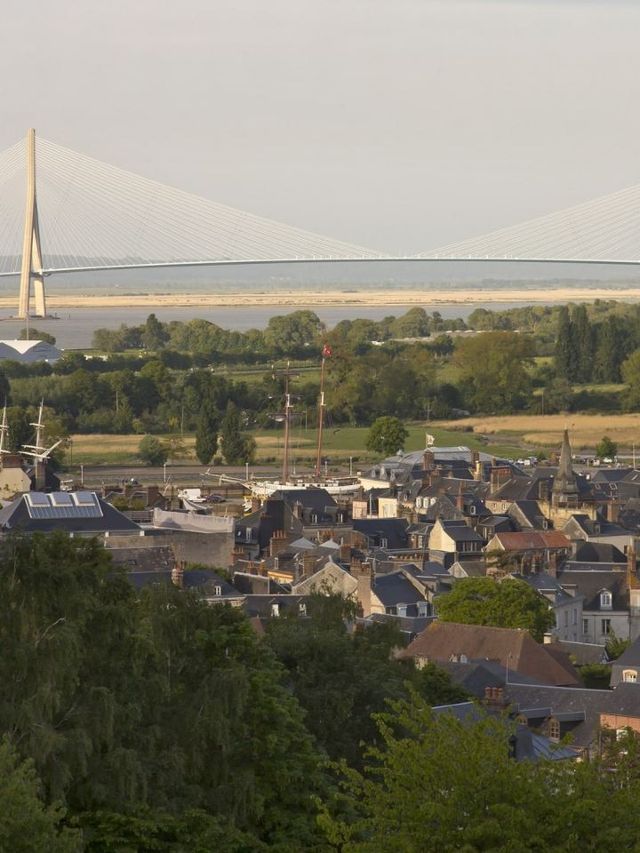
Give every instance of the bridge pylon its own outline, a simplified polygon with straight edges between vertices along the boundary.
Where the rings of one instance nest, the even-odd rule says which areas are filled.
[[[32,127],[27,133],[26,140],[26,198],[19,300],[18,311],[18,318],[27,319],[30,315],[32,286],[33,282],[34,308],[33,316],[46,317],[46,301],[39,230],[36,185],[36,156],[35,131]]]

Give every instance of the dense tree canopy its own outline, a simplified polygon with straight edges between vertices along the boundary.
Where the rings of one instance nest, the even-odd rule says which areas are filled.
[[[489,577],[481,578],[466,578],[456,581],[451,592],[440,596],[436,600],[436,606],[439,617],[445,621],[488,626],[514,628],[527,628],[534,638],[541,642],[544,633],[554,625],[554,615],[547,601],[522,580],[508,578],[499,582]]]
[[[386,456],[390,456],[398,452],[403,450],[407,439],[409,435],[408,431],[400,419],[396,417],[386,416],[379,418],[374,422],[369,431],[367,436],[366,443],[367,449]]]

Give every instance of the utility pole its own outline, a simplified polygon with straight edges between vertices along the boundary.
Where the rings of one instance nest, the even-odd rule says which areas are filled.
[[[33,283],[35,302],[35,315],[39,317],[46,317],[46,304],[41,247],[40,242],[36,189],[36,158],[35,129],[30,129],[27,134],[26,141],[26,175],[27,179],[23,244],[18,313],[18,317],[28,321],[29,317],[31,296],[31,283]]]

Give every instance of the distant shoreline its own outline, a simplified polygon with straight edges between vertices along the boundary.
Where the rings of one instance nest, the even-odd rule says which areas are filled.
[[[499,289],[487,290],[479,288],[439,290],[371,290],[353,291],[321,290],[258,292],[171,294],[90,295],[49,295],[47,301],[49,310],[76,308],[177,307],[207,307],[280,306],[293,309],[317,305],[328,306],[360,306],[364,307],[421,305],[436,307],[440,304],[458,304],[481,303],[489,306],[493,303],[540,303],[547,304],[597,300],[640,301],[640,290],[636,288],[602,288],[576,287],[572,288]],[[17,298],[2,296],[0,300],[0,308],[16,308]]]

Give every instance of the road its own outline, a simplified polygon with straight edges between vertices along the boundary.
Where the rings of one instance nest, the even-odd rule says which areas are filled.
[[[156,485],[168,482],[178,486],[218,486],[219,476],[224,475],[244,480],[246,472],[245,466],[220,466],[209,468],[199,465],[169,465],[165,467],[133,466],[82,466],[82,472],[79,467],[73,466],[62,478],[73,478],[76,483],[83,482],[85,486],[99,486],[103,484],[115,484],[133,478],[143,485]],[[272,466],[249,466],[250,475],[263,477],[268,476],[275,477],[279,475],[279,469]],[[300,474],[309,472],[299,470]]]

